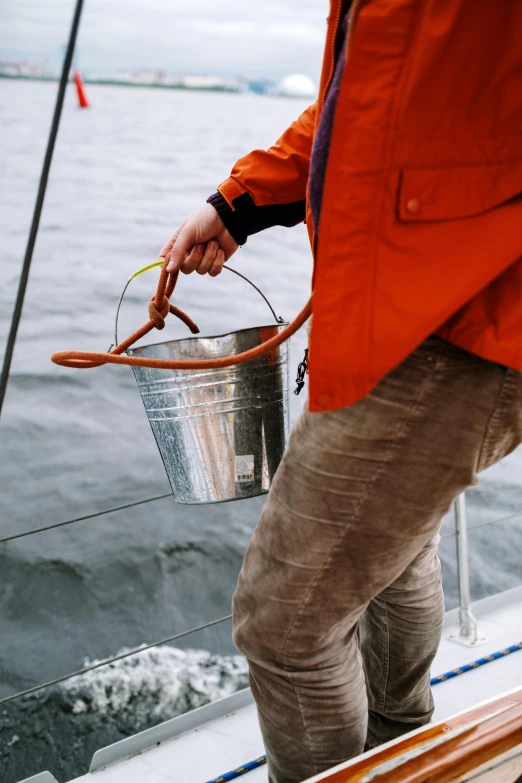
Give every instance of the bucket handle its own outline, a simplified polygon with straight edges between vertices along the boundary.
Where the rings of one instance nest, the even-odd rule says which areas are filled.
[[[116,311],[114,329],[114,345],[111,345],[108,351],[109,353],[114,346],[118,345],[118,325],[119,315],[123,299],[130,284],[135,278],[146,272],[163,265],[162,260],[149,265],[139,270],[130,276],[126,283],[119,300]],[[285,319],[280,316],[277,316],[274,309],[266,296],[251,280],[241,273],[225,264],[222,268],[233,273],[247,282],[256,290],[265,301],[269,308],[277,324],[286,324]]]

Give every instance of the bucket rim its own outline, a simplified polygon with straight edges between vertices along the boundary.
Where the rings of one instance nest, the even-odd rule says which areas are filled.
[[[175,496],[172,490],[172,494],[176,503],[180,505],[189,506],[215,505],[234,502],[241,500],[246,500],[259,497],[268,494],[269,490],[266,488],[254,493],[246,496],[237,496],[215,500],[192,501],[178,500]]]
[[[135,355],[135,352],[154,347],[171,343],[175,343],[180,344],[186,342],[191,342],[201,340],[217,339],[233,335],[256,331],[260,329],[275,328],[279,329],[288,326],[288,321],[283,321],[279,323],[249,327],[220,334],[206,335],[192,335],[182,338],[177,339],[160,341],[127,349],[126,351],[127,355]]]

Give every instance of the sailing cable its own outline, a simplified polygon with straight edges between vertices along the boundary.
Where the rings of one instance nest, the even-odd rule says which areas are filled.
[[[55,685],[77,676],[83,675],[102,667],[132,656],[146,650],[169,643],[232,619],[232,615],[230,614],[199,626],[152,643],[138,647],[115,656],[109,659],[104,660],[76,671],[6,697],[0,699],[0,705],[37,692],[50,686]]]
[[[82,675],[115,662],[132,656],[148,649],[166,644],[188,636],[195,633],[222,623],[232,619],[232,613],[199,626],[152,643],[138,647],[70,673],[6,697],[0,699],[0,705],[37,692],[50,686],[55,685],[77,676]],[[501,650],[497,651],[471,662],[432,678],[429,685],[433,687],[438,684],[442,683],[518,651],[522,651],[522,641]]]
[[[115,507],[110,508],[64,521],[62,521],[49,525],[29,530],[23,532],[0,538],[0,544],[4,543],[35,534],[62,527],[83,521],[96,518],[105,515],[132,508],[169,497],[172,497],[172,492],[163,494],[128,503]]]
[[[9,542],[14,540],[68,525],[124,510],[166,498],[172,497],[172,493],[168,492],[163,494],[146,498],[77,517],[67,520],[54,523],[53,524],[25,531],[0,538],[0,544]],[[503,522],[522,517],[522,511],[518,513],[474,525],[468,526],[468,531]],[[456,536],[455,531],[442,536],[441,540]]]
[[[474,530],[489,526],[494,524],[498,524],[510,521],[516,518],[522,517],[522,512],[517,512],[510,515],[495,519],[468,526],[468,531]],[[456,536],[457,535],[455,531],[441,535],[441,540]]]
[[[21,273],[17,295],[12,317],[9,335],[6,346],[0,382],[0,417],[2,409],[8,382],[12,359],[23,308],[31,264],[33,256],[47,187],[50,169],[60,122],[66,90],[77,37],[83,5],[83,0],[77,0],[69,36],[68,44],[63,64],[52,122],[42,169],[35,206]]]

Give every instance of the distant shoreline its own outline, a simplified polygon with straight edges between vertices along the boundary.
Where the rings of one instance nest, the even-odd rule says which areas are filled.
[[[215,85],[215,86],[190,87],[183,84],[166,84],[155,82],[142,82],[122,81],[114,79],[94,79],[84,78],[84,83],[90,85],[118,86],[129,87],[179,90],[197,92],[208,92],[231,93],[237,94],[243,92],[242,89],[224,85],[222,86]],[[40,82],[58,82],[60,78],[53,76],[41,76],[41,77],[0,73],[0,79]]]

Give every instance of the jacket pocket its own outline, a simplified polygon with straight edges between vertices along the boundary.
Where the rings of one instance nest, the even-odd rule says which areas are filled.
[[[397,209],[399,220],[406,222],[420,222],[456,220],[479,215],[493,209],[518,197],[522,197],[522,160],[521,162],[481,166],[477,166],[431,169],[406,169],[402,171],[399,187]]]

